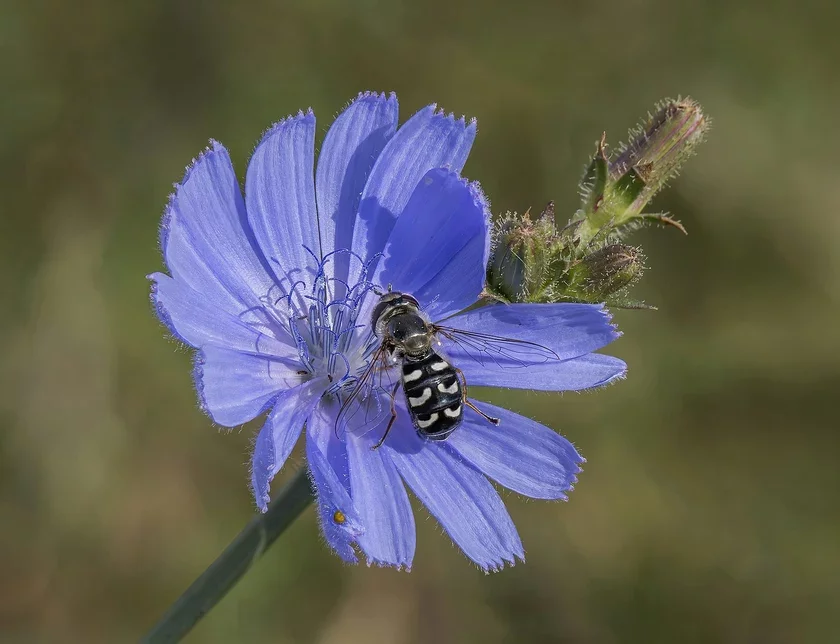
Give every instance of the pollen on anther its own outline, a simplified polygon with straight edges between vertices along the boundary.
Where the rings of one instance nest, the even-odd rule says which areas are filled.
[[[346,518],[344,514],[340,510],[336,510],[333,515],[333,519],[336,524],[341,525],[346,522]]]

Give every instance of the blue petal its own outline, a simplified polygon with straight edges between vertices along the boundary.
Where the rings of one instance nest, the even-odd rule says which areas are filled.
[[[314,152],[315,118],[311,110],[277,123],[265,134],[255,150],[247,169],[245,195],[248,217],[258,243],[285,293],[295,281],[302,279],[309,282],[314,271],[315,260],[304,247],[320,256],[320,247],[314,185]]]
[[[398,121],[398,103],[395,95],[386,96],[373,93],[365,93],[358,96],[337,118],[327,133],[318,160],[316,178],[316,196],[324,255],[336,249],[352,249],[353,232],[362,192],[367,182],[374,164],[386,144],[395,133]],[[335,255],[325,268],[326,275],[347,281],[350,258],[346,253]]]
[[[580,471],[579,463],[584,462],[570,442],[549,428],[534,421],[502,408],[483,402],[479,404],[481,410],[502,420],[499,426],[494,426],[473,414],[465,417],[463,425],[448,438],[445,445],[455,450],[479,470],[505,487],[533,498],[550,499],[566,499],[566,493],[576,481],[576,476]]]
[[[296,373],[300,366],[299,361],[269,356],[262,356],[224,349],[209,345],[200,352],[196,363],[195,376],[197,388],[203,409],[219,424],[228,427],[234,427],[247,422],[266,410],[278,393],[301,384],[302,378]]]
[[[161,243],[166,265],[174,278],[209,299],[215,306],[235,314],[250,306],[259,304],[259,297],[268,291],[272,283],[263,258],[253,243],[253,235],[247,223],[242,195],[227,150],[218,142],[211,142],[211,147],[194,162],[171,198],[161,228]]]
[[[279,395],[265,424],[258,434],[252,459],[252,487],[256,502],[261,511],[265,512],[270,501],[269,484],[285,463],[300,435],[303,425],[321,398],[327,384],[327,379],[323,377],[311,380],[295,388],[286,390]]]
[[[501,499],[491,483],[480,473],[441,443],[420,439],[408,422],[400,422],[406,417],[404,409],[390,436],[382,448],[393,461],[405,481],[467,556],[485,571],[502,569],[506,563],[514,564],[517,558],[524,561],[524,551],[516,529]]]
[[[358,542],[368,559],[368,563],[411,568],[416,544],[416,534],[413,512],[403,483],[392,462],[387,458],[383,449],[371,449],[384,431],[384,424],[379,431],[372,431],[360,437],[349,431],[346,436],[351,478],[352,497],[361,517],[366,532],[358,538]]]
[[[318,514],[324,535],[329,544],[343,560],[349,563],[356,563],[358,558],[352,545],[364,531],[362,520],[349,494],[349,472],[346,449],[343,443],[334,436],[334,419],[338,409],[336,404],[323,400],[314,411],[307,422],[306,454],[310,472],[317,495]]]
[[[431,105],[412,116],[397,132],[385,147],[376,162],[363,192],[353,238],[353,250],[368,260],[383,249],[396,219],[404,209],[421,178],[432,168],[447,167],[456,172],[460,172],[466,160],[475,137],[476,127],[475,122],[465,123],[464,119],[456,120],[453,116],[435,112],[435,106]]]
[[[611,323],[609,313],[600,305],[562,303],[558,304],[517,304],[489,306],[459,315],[446,321],[444,325],[464,331],[522,341],[526,344],[500,343],[491,338],[455,337],[454,341],[444,338],[443,344],[447,354],[464,373],[469,384],[547,390],[576,390],[602,385],[624,374],[626,367],[622,361],[606,356],[587,355],[620,336]]]
[[[469,184],[455,173],[444,169],[434,169],[427,173],[417,186],[392,231],[372,282],[414,295],[432,319],[440,319],[468,307],[477,300],[484,286],[486,261],[489,250],[489,206],[477,184]]]
[[[160,318],[177,338],[194,347],[199,348],[209,345],[246,352],[293,358],[297,357],[297,349],[291,344],[287,331],[280,326],[270,327],[261,324],[261,331],[246,323],[244,318],[227,312],[209,298],[197,292],[182,282],[160,273],[148,276],[153,280],[152,298]]]
[[[553,360],[540,364],[521,366],[500,365],[486,360],[484,365],[470,358],[454,357],[454,352],[447,350],[447,354],[462,371],[468,385],[548,391],[578,391],[603,386],[625,376],[627,368],[623,361],[615,357],[594,353],[559,362]]]

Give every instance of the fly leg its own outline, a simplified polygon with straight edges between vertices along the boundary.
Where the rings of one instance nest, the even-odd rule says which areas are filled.
[[[500,419],[490,416],[479,409],[470,401],[468,400],[467,393],[467,386],[466,379],[462,371],[456,367],[453,366],[461,381],[462,393],[462,401],[464,405],[470,408],[496,427],[500,424]]]
[[[396,395],[401,383],[398,380],[391,394],[391,416],[390,418],[384,434],[380,440],[372,447],[372,451],[378,449],[384,442],[394,423],[397,418],[397,413],[395,405]]]

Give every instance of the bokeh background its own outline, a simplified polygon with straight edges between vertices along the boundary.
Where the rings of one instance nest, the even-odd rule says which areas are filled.
[[[311,105],[323,134],[333,115],[361,89],[395,90],[405,116],[429,102],[479,118],[480,133],[464,173],[482,182],[497,212],[556,201],[560,220],[576,209],[576,181],[602,130],[614,144],[662,97],[691,94],[715,120],[710,139],[653,207],[674,212],[690,232],[649,228],[631,239],[645,248],[650,269],[635,294],[660,307],[658,312],[619,311],[615,317],[626,334],[613,348],[632,368],[626,382],[589,394],[481,393],[563,431],[589,460],[568,505],[506,497],[527,549],[528,563],[488,577],[474,569],[422,509],[414,572],[346,567],[322,545],[311,508],[186,640],[190,642],[418,643],[422,642],[749,643],[838,642],[840,595],[840,333],[840,209],[837,2],[610,0],[597,2],[319,1],[304,3],[175,0],[0,3],[0,214],[0,642],[134,642],[251,518],[253,507],[246,483],[249,442],[257,426],[220,434],[197,408],[190,376],[191,354],[171,341],[152,313],[145,274],[160,269],[156,228],[172,184],[211,136],[228,145],[241,176],[253,145],[269,123]],[[303,464],[299,453],[285,475]]]

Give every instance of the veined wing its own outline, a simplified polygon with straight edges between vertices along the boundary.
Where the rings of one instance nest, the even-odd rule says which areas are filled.
[[[433,332],[447,339],[465,353],[483,366],[494,364],[502,368],[517,367],[525,367],[559,359],[558,353],[549,348],[534,342],[442,326],[432,325]]]
[[[363,434],[375,428],[390,416],[391,375],[385,364],[387,351],[381,346],[374,353],[368,366],[352,387],[348,393],[338,393],[341,404],[336,420],[335,427],[336,436],[342,439],[348,431],[357,434]]]

